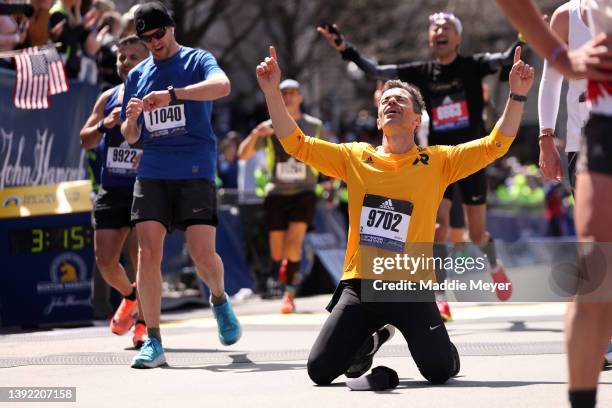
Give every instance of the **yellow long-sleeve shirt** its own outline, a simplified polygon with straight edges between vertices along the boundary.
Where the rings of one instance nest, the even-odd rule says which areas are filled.
[[[506,153],[515,138],[502,135],[495,128],[489,136],[456,146],[435,146],[424,148],[415,146],[405,154],[386,154],[381,147],[375,148],[366,143],[355,143],[336,144],[306,136],[297,128],[290,134],[280,140],[287,153],[327,175],[344,180],[348,186],[349,204],[349,231],[342,280],[371,277],[373,258],[382,256],[391,257],[398,253],[405,253],[404,245],[427,243],[430,247],[434,239],[436,214],[444,192],[448,185],[481,169]]]

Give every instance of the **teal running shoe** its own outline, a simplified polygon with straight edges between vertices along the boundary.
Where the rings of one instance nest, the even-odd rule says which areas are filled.
[[[165,355],[161,343],[155,338],[147,338],[141,347],[139,353],[132,359],[131,368],[155,368],[166,364]]]
[[[229,301],[229,297],[226,293],[226,299],[224,303],[219,305],[212,305],[212,298],[210,302],[212,306],[213,313],[217,322],[219,339],[222,344],[227,346],[236,343],[240,338],[242,333],[240,324]]]

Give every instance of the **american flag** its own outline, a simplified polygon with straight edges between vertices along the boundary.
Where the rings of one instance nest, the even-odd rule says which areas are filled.
[[[39,53],[31,53],[27,50],[15,56],[16,66],[16,83],[14,99],[15,107],[23,109],[45,109],[49,107],[48,97],[49,91],[49,71],[47,62],[43,55]]]
[[[45,109],[49,107],[48,95],[52,95],[68,91],[68,85],[63,64],[61,58],[54,47],[33,47],[25,49],[19,54],[15,56],[16,66],[16,81],[14,101],[16,107],[23,109]]]
[[[48,63],[49,69],[49,85],[50,95],[53,95],[68,91],[68,83],[65,72],[65,69],[61,58],[55,47],[51,46],[43,49],[44,55]]]

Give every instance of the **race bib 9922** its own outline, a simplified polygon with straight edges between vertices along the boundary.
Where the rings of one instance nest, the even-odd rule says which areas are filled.
[[[110,172],[116,175],[136,176],[138,164],[143,153],[142,149],[133,148],[120,146],[121,147],[109,147],[107,152],[106,165]]]

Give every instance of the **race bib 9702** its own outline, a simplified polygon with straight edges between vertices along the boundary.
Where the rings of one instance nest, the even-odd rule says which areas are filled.
[[[278,162],[276,165],[276,177],[278,181],[285,182],[300,182],[306,180],[307,173],[306,164],[296,161],[292,157],[288,161],[284,162]]]
[[[186,121],[184,104],[176,104],[158,108],[149,112],[144,112],[144,116],[145,126],[151,137],[155,137],[182,134],[186,133]]]
[[[366,194],[364,198],[360,219],[360,245],[376,247],[391,251],[398,252],[404,251],[411,216],[413,208],[413,204],[407,201]]]

